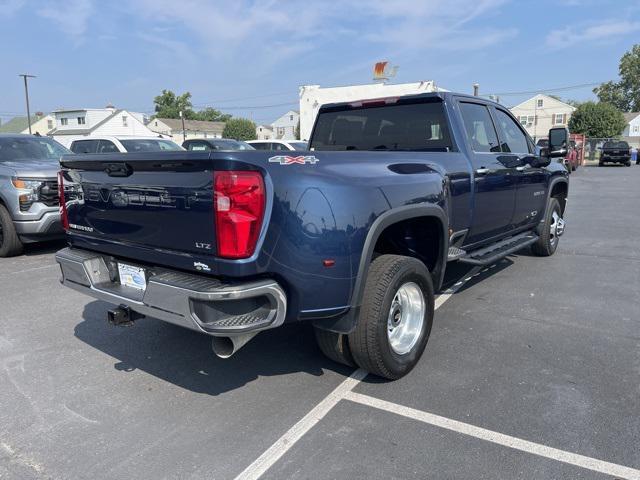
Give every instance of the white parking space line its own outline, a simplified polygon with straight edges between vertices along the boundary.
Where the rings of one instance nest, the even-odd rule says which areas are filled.
[[[363,370],[359,369],[354,372],[306,415],[293,426],[259,457],[235,478],[235,480],[254,480],[259,478],[287,452],[305,434],[323,418],[339,401],[344,399],[368,374]],[[469,273],[467,278],[458,282],[436,298],[434,307],[435,311],[441,306],[461,287],[469,280],[480,273],[480,267],[476,267]]]
[[[257,479],[262,475],[274,464],[306,433],[324,417],[339,401],[343,399],[345,394],[352,390],[367,374],[364,370],[358,369],[306,415],[292,427],[255,461],[235,478],[244,480]]]
[[[622,479],[635,480],[640,480],[640,470],[619,465],[550,447],[486,429],[469,424],[397,404],[354,392],[349,390],[345,395],[345,399],[360,404],[399,415],[431,425],[525,452],[612,476]]]

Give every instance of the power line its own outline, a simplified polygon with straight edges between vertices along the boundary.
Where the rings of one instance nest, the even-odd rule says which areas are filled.
[[[513,92],[506,92],[490,93],[482,96],[512,96],[527,95],[543,93],[550,92],[567,91],[571,90],[598,86],[606,82],[598,82],[596,83],[589,83],[566,86],[553,88],[549,88],[540,90],[536,90]]]
[[[244,97],[229,99],[225,99],[213,100],[197,104],[193,104],[193,106],[212,106],[216,104],[237,101],[241,101],[257,99],[274,97],[286,95],[290,95],[291,91],[286,92],[275,93],[249,97]]]

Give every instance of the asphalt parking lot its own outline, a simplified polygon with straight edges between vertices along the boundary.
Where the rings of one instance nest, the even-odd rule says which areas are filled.
[[[0,479],[19,479],[185,479],[284,478],[460,478],[489,479],[640,478],[640,214],[640,167],[583,167],[571,176],[567,231],[555,256],[540,259],[523,251],[479,273],[452,267],[447,280],[456,293],[440,297],[430,343],[419,365],[410,375],[393,383],[365,376],[325,359],[316,348],[311,330],[300,324],[261,334],[228,361],[214,357],[208,337],[151,319],[142,319],[132,328],[112,328],[105,320],[107,305],[60,286],[53,254],[60,244],[31,248],[26,256],[0,261]]]

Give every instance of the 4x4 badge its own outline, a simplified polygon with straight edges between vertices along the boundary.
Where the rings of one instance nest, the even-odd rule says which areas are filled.
[[[280,155],[278,156],[271,157],[267,160],[271,163],[278,163],[282,165],[301,164],[307,164],[305,163],[314,164],[320,160],[313,156],[290,156]]]

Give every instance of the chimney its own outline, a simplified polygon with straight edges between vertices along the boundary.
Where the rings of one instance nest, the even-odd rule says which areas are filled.
[[[477,83],[474,83],[473,86],[473,94],[474,96],[478,96],[479,94],[479,86],[481,86]]]

